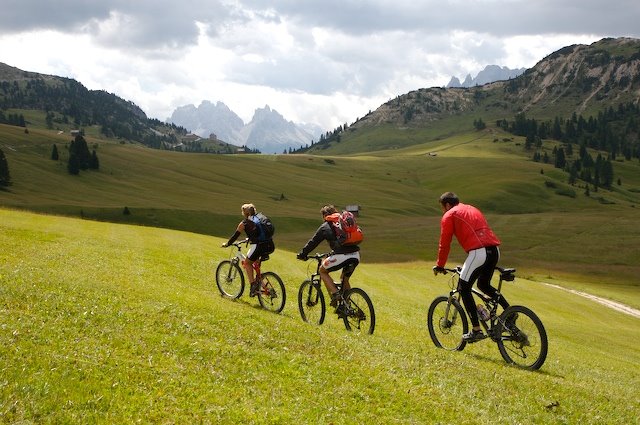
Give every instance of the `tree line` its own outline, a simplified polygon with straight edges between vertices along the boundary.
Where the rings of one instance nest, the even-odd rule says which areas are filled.
[[[568,120],[556,116],[553,120],[542,121],[527,118],[524,112],[517,114],[513,121],[497,120],[497,126],[508,132],[525,138],[525,150],[534,150],[533,161],[548,163],[553,162],[555,167],[565,170],[569,175],[569,184],[575,184],[578,179],[597,187],[611,188],[614,180],[612,161],[622,157],[626,160],[640,159],[640,106],[632,103],[621,104],[616,108],[610,107],[602,111],[596,116],[584,117],[575,113]],[[546,151],[541,151],[543,139],[552,139],[561,142],[561,146],[554,147],[551,159]],[[594,159],[587,149],[600,151]],[[578,154],[573,160],[569,159],[574,156],[574,146],[578,146]]]
[[[635,158],[640,159],[640,106],[632,103],[619,104],[618,108],[610,107],[598,113],[597,117],[591,116],[586,118],[574,112],[569,120],[556,116],[554,120],[541,121],[534,119],[528,119],[523,112],[516,115],[514,121],[497,120],[497,126],[513,134],[526,137],[525,146],[527,150],[540,145],[542,139],[553,139],[564,143],[573,144],[601,151],[607,152],[613,161],[620,156],[628,160]]]
[[[115,95],[102,90],[89,90],[73,79],[59,77],[52,80],[35,77],[20,82],[16,81],[10,82],[6,81],[0,82],[0,122],[25,127],[27,123],[21,115],[6,115],[2,110],[13,109],[30,109],[46,111],[46,126],[52,130],[56,124],[71,125],[77,127],[99,126],[101,133],[108,137],[136,141],[157,149],[166,149],[177,143],[176,135],[186,135],[188,130],[173,124],[163,123],[156,119],[149,119],[144,112],[132,102],[122,99]],[[162,132],[155,130],[157,128],[167,129]]]
[[[23,114],[12,113],[6,114],[0,109],[0,124],[5,124],[22,127],[26,127],[26,121]]]
[[[3,189],[11,185],[11,178],[8,163],[4,153],[0,148],[0,189]]]
[[[310,145],[302,146],[298,149],[289,148],[288,152],[284,151],[283,153],[296,154],[304,153],[315,147],[317,149],[327,149],[332,142],[340,143],[342,138],[341,134],[348,129],[348,124],[344,124],[339,126],[332,131],[326,131],[325,133],[321,134],[318,142],[315,142],[312,140]]]

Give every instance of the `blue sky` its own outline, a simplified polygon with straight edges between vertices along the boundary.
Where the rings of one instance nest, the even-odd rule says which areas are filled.
[[[188,104],[198,105],[204,100],[224,102],[247,123],[256,109],[268,105],[289,120],[317,124],[327,129],[352,122],[392,98],[418,88],[447,85],[452,75],[462,79],[468,74],[474,76],[487,65],[494,64],[512,68],[531,67],[547,55],[569,44],[589,44],[604,37],[640,37],[640,2],[634,1],[462,0],[447,1],[329,0],[185,0],[179,1],[148,0],[3,0],[0,18],[0,62],[25,70],[74,78],[91,89],[103,89],[138,104],[151,118],[167,119],[176,107]]]

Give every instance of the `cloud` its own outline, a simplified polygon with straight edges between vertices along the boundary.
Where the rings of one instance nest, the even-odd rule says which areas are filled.
[[[553,51],[570,44],[593,42],[603,37],[640,36],[640,2],[624,0],[609,3],[601,0],[536,1],[512,0],[392,0],[325,0],[321,2],[292,0],[58,0],[5,0],[0,18],[0,61],[27,70],[75,78],[91,89],[103,89],[138,103],[150,116],[165,120],[175,107],[204,100],[222,101],[248,122],[254,110],[267,104],[293,121],[317,122],[329,129],[363,115],[393,97],[421,87],[445,85],[452,76],[475,75],[487,65],[496,64],[512,68],[529,67]]]
[[[64,32],[78,32],[88,22],[93,19],[107,19],[114,2],[104,1],[95,1],[61,0],[57,1],[21,0],[4,0],[0,17],[0,30],[3,34],[30,32],[36,30],[54,30]]]

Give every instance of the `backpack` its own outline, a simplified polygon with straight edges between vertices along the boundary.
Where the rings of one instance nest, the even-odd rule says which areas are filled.
[[[275,228],[271,220],[267,216],[260,212],[253,216],[252,220],[256,225],[259,232],[258,241],[263,242],[272,239],[275,232]]]
[[[338,242],[342,246],[357,245],[363,241],[363,233],[361,229],[357,224],[355,216],[350,211],[344,211],[341,213],[334,213],[325,217],[325,221],[331,222],[330,223]]]

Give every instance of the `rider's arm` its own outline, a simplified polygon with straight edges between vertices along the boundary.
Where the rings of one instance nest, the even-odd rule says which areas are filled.
[[[228,241],[222,246],[228,246],[235,242],[237,239],[241,234],[241,233],[244,229],[244,222],[240,222],[235,232]]]
[[[441,221],[441,228],[437,260],[436,265],[441,268],[445,266],[450,252],[450,247],[452,239],[454,232],[453,217],[451,214],[445,213]]]
[[[314,249],[324,240],[327,239],[323,229],[324,223],[317,230],[313,236],[306,244],[302,249],[300,253],[302,256],[306,256]]]

